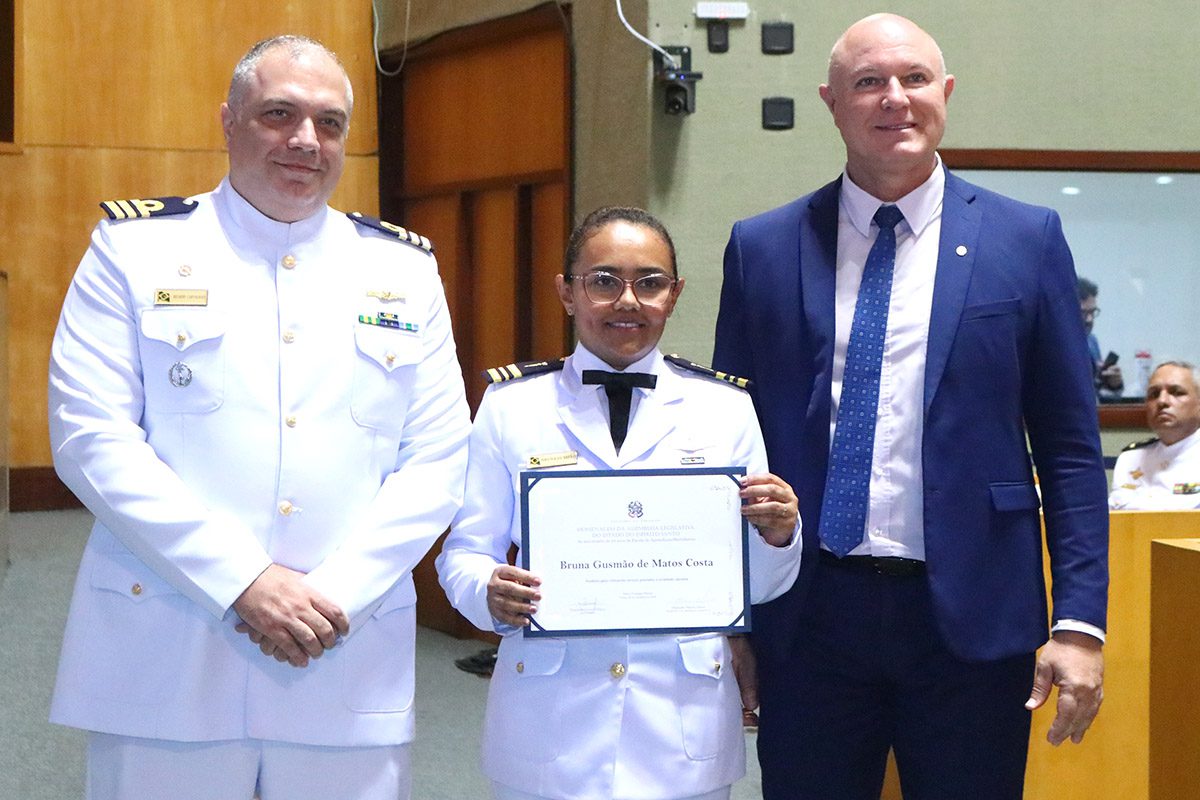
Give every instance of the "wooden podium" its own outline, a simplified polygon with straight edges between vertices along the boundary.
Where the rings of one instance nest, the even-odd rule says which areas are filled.
[[[1200,734],[1196,722],[1200,715],[1200,560],[1200,539],[1155,540],[1151,547],[1152,590],[1151,595],[1149,733],[1149,800],[1173,800],[1200,796]]]
[[[1081,745],[1066,744],[1054,749],[1044,738],[1054,715],[1056,692],[1033,717],[1025,790],[1025,800],[1146,800],[1150,799],[1151,680],[1151,540],[1200,536],[1200,512],[1117,512],[1110,514],[1110,580],[1107,639],[1105,647],[1105,698],[1100,714]],[[1175,624],[1171,637],[1190,623],[1190,646],[1182,638],[1173,645],[1171,661],[1192,672],[1162,672],[1173,680],[1190,679],[1171,692],[1170,704],[1158,714],[1173,733],[1163,736],[1173,741],[1161,751],[1165,759],[1190,753],[1189,791],[1154,794],[1154,800],[1200,797],[1200,748],[1195,721],[1200,710],[1200,628],[1194,623],[1200,611],[1200,547],[1189,551],[1192,561],[1180,554],[1178,546],[1163,558],[1163,587],[1161,600],[1191,611],[1158,612],[1158,625]],[[882,799],[901,800],[898,782],[890,764]],[[1176,713],[1167,721],[1172,704],[1181,710],[1190,701],[1192,714]],[[1190,569],[1190,582],[1171,570]],[[1179,586],[1174,596],[1165,588]],[[1159,542],[1154,547],[1165,548],[1169,543]],[[1160,572],[1154,571],[1157,590]],[[1191,661],[1180,660],[1189,653]]]

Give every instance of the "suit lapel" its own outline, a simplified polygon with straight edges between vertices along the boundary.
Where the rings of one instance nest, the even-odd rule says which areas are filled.
[[[831,399],[832,370],[835,334],[837,235],[841,177],[812,194],[807,213],[801,216],[799,267],[802,303],[801,318],[809,328],[815,352],[814,373],[817,377],[808,412],[810,418],[824,410],[824,425],[828,428]]]
[[[924,412],[927,414],[943,375],[959,324],[975,262],[981,224],[981,212],[976,204],[974,188],[947,171],[943,204],[939,246],[927,348],[924,390]]]

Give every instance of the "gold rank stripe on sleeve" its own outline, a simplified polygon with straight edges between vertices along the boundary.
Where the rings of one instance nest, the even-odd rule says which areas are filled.
[[[663,356],[666,361],[686,370],[710,377],[730,384],[742,389],[748,389],[753,385],[751,380],[715,370],[707,366],[693,362],[676,354]]]
[[[377,231],[431,254],[435,251],[432,242],[426,237],[415,232],[377,218],[364,215],[360,212],[351,212],[346,215],[358,225]]]
[[[143,199],[110,200],[100,203],[110,220],[114,221],[186,214],[191,213],[198,205],[198,201],[176,196],[159,198]]]
[[[565,362],[565,357],[550,361],[535,361],[514,363],[505,366],[487,369],[482,373],[489,384],[500,383],[511,380],[554,371],[561,370]]]

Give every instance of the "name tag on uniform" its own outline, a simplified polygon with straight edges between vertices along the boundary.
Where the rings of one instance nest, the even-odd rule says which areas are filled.
[[[680,458],[680,465],[701,465],[705,463],[705,458],[702,456],[686,456]]]
[[[528,458],[527,467],[532,469],[570,465],[574,465],[578,463],[578,452],[572,450],[538,455],[533,455]]]
[[[155,291],[154,302],[156,306],[168,305],[185,306],[206,306],[208,302],[208,289],[159,289]]]

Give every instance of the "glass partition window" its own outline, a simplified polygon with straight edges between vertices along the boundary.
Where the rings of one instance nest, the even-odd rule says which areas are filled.
[[[1200,364],[1200,173],[1181,173],[959,169],[954,172],[969,181],[1017,199],[1056,209],[1062,217],[1065,234],[1074,255],[1077,274],[1098,285],[1097,305],[1101,312],[1092,319],[1102,358],[1111,351],[1117,355],[1123,375],[1125,400],[1141,400],[1151,365],[1166,360],[1184,360]]]

